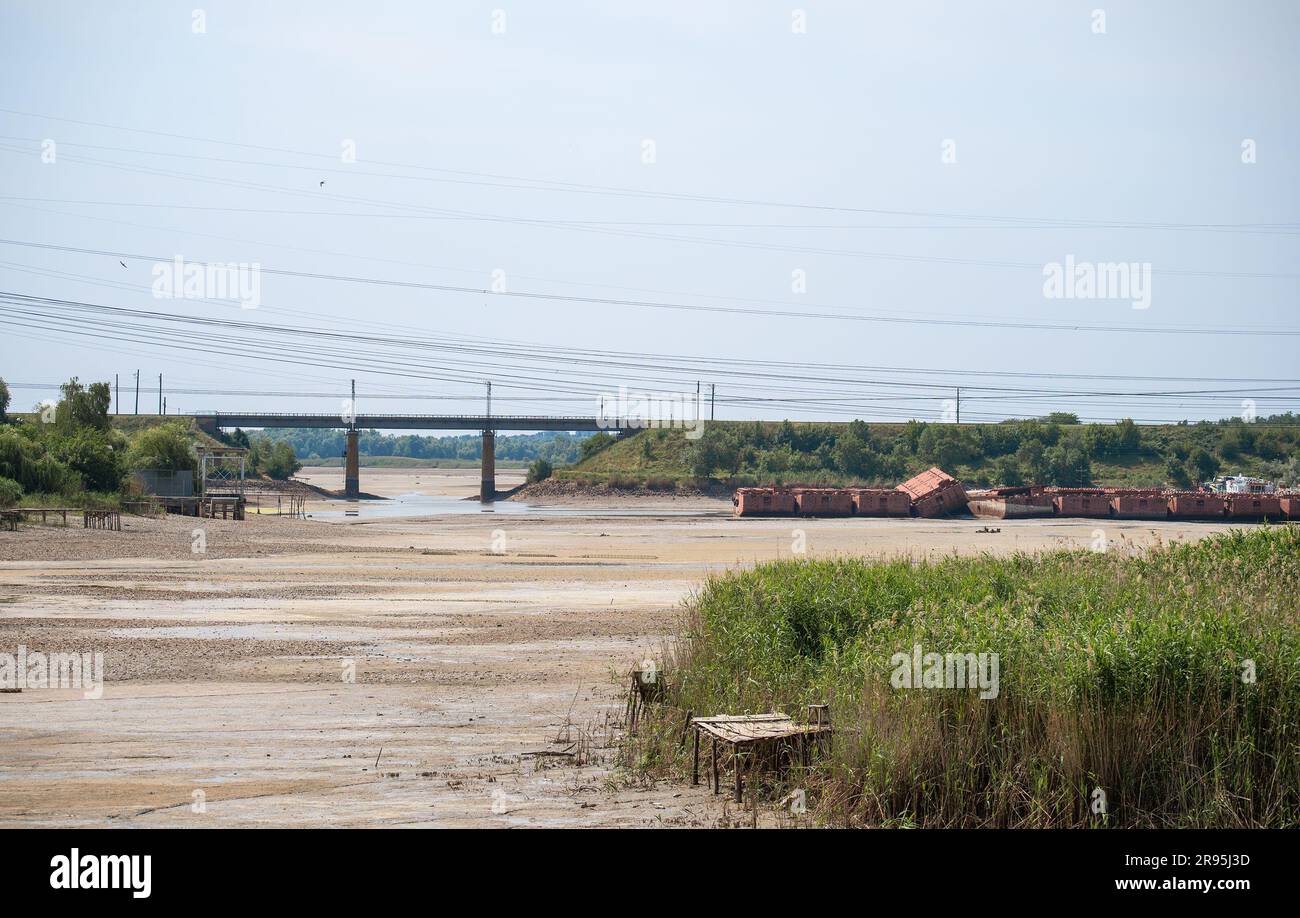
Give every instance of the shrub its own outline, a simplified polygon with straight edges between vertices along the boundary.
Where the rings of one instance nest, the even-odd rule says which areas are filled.
[[[12,479],[8,478],[0,477],[0,507],[10,507],[17,504],[23,495],[24,490],[20,484]]]
[[[527,483],[533,483],[542,481],[551,477],[554,471],[552,464],[545,459],[539,458],[530,463],[528,467],[527,474]]]
[[[286,442],[281,441],[274,444],[263,458],[263,469],[268,476],[277,480],[286,480],[293,476],[302,466],[296,457],[293,447]]]
[[[149,469],[173,471],[196,470],[197,464],[190,437],[180,424],[167,424],[147,429],[138,434],[128,453],[130,468],[135,469]]]

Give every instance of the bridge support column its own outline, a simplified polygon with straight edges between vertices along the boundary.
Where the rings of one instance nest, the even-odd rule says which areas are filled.
[[[359,479],[358,430],[350,429],[346,433],[345,482],[345,498],[349,500],[358,500],[360,494]]]
[[[495,459],[494,455],[495,439],[494,431],[484,430],[482,434],[481,475],[480,501],[493,501],[496,495],[495,486]]]

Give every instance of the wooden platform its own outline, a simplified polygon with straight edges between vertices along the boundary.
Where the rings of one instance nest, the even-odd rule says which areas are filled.
[[[711,766],[713,793],[720,792],[720,744],[725,745],[732,754],[734,774],[734,801],[740,803],[743,799],[743,773],[746,765],[754,775],[766,764],[774,764],[779,771],[796,762],[802,765],[809,763],[811,749],[822,744],[833,733],[826,707],[822,705],[810,705],[810,723],[797,723],[790,716],[778,713],[747,715],[723,715],[690,719],[694,734],[692,784],[699,785],[700,740],[702,736],[711,742]]]
[[[737,746],[770,740],[777,740],[805,734],[817,734],[829,732],[829,728],[815,725],[796,724],[789,716],[781,714],[762,714],[758,715],[727,715],[704,718],[695,718],[692,722],[697,730],[721,741]]]
[[[39,515],[43,524],[47,524],[49,515],[59,515],[64,526],[68,526],[68,514],[80,512],[78,508],[59,507],[55,508],[27,508],[17,507],[5,512],[29,517]]]

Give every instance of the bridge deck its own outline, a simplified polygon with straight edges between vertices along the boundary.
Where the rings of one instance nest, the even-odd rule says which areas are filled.
[[[358,414],[352,424],[340,414],[272,413],[246,413],[220,412],[194,415],[199,424],[222,428],[299,428],[344,429],[354,425],[359,429],[489,430],[552,431],[594,431],[603,429],[595,417],[512,416],[377,414]]]

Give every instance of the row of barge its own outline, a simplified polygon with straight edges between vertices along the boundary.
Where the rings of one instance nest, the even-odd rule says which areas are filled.
[[[1151,489],[1099,488],[1073,488],[1038,486],[1013,487],[967,492],[961,482],[935,467],[894,488],[741,487],[732,497],[737,516],[874,517],[934,517],[966,513],[985,519],[1062,517],[1133,519],[1270,520],[1300,520],[1300,493],[1228,493]]]

